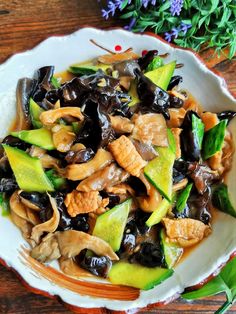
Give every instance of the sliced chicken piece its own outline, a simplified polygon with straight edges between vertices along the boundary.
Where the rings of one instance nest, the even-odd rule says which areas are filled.
[[[203,113],[201,112],[203,111],[201,106],[197,101],[192,95],[188,93],[188,98],[185,100],[183,108],[187,111],[190,110],[192,110],[198,113],[199,114]]]
[[[217,114],[210,112],[202,112],[200,116],[205,126],[205,132],[212,128],[219,123],[219,118],[218,120]]]
[[[41,122],[45,125],[47,125],[49,126],[55,123],[58,119],[69,116],[70,117],[74,117],[82,121],[84,120],[84,117],[82,113],[81,112],[80,108],[76,107],[61,107],[63,108],[48,110],[46,111],[41,113],[40,118]]]
[[[141,170],[147,163],[148,162],[144,161],[135,148],[133,144],[130,139],[123,135],[121,137],[109,144],[109,148],[111,152],[114,156],[119,165],[132,175],[135,176],[139,176]]]
[[[131,133],[134,127],[134,125],[128,118],[120,116],[113,116],[109,115],[110,119],[112,128],[116,131],[115,132],[123,134],[126,133]]]
[[[122,194],[134,196],[135,194],[135,192],[128,184],[124,183],[120,183],[122,184],[118,184],[114,186],[107,187],[106,190],[108,193],[117,194],[117,195]]]
[[[184,101],[187,99],[187,95],[185,95],[182,93],[174,89],[173,89],[167,93],[175,97],[179,98]]]
[[[170,119],[168,120],[167,121],[167,126],[170,128],[179,128],[181,126],[185,116],[186,112],[186,111],[183,107],[181,108],[169,108]]]
[[[96,191],[101,191],[107,188],[107,187],[111,187],[125,181],[129,176],[129,174],[124,170],[113,163],[113,164],[110,165],[96,172],[89,177],[80,182],[76,189],[79,191],[85,192]]]
[[[176,159],[182,158],[181,157],[181,148],[180,139],[180,135],[182,131],[182,129],[180,128],[171,128],[171,130],[174,136],[176,145]]]
[[[111,164],[114,159],[111,154],[111,153],[101,148],[97,151],[97,152],[93,159],[85,163],[68,165],[65,169],[65,177],[72,181],[82,180],[90,176],[96,172],[97,171],[105,167],[110,164]]]
[[[167,147],[168,145],[167,130],[166,122],[162,114],[151,113],[147,113],[149,114],[135,115],[133,116],[132,121],[134,124],[134,128],[132,133],[132,137],[135,139],[140,141],[148,145],[154,145]]]
[[[185,247],[191,246],[199,242],[205,237],[206,237],[211,233],[211,229],[209,226],[198,220],[190,219],[191,218],[175,219],[163,218],[162,221],[166,229],[166,233],[168,238],[172,241],[177,242],[180,246]]]
[[[100,208],[105,208],[109,203],[109,199],[104,199],[100,196],[98,191],[83,192],[79,192],[75,190],[71,191],[73,192],[67,194],[65,201],[65,204],[67,208],[67,210],[70,216],[73,217],[77,216],[78,214],[82,214],[86,213],[95,212],[99,210],[99,214],[101,212]]]

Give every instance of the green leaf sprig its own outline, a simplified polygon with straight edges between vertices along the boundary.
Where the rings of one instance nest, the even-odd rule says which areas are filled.
[[[189,292],[183,293],[182,296],[185,300],[193,300],[197,299],[212,296],[224,292],[226,295],[226,301],[221,308],[216,311],[215,314],[222,314],[226,313],[229,308],[236,302],[236,257],[235,257],[227,263],[222,269],[219,274],[201,288],[197,290]]]
[[[203,46],[214,48],[217,53],[221,52],[223,48],[229,47],[228,58],[233,58],[236,52],[236,4],[235,0],[112,0],[108,0],[106,9],[102,9],[102,16],[106,19],[115,14],[120,15],[121,19],[129,20],[129,24],[124,28],[137,32],[144,31],[148,28],[161,35],[169,42],[173,42],[182,47],[191,48],[197,51]]]

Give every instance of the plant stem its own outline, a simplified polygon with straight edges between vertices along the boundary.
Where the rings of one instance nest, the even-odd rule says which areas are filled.
[[[217,314],[223,314],[227,312],[227,311],[233,304],[236,300],[235,299],[231,302],[228,301],[228,300],[214,313]]]

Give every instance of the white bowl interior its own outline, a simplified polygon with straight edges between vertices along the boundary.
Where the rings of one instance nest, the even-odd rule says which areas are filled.
[[[176,59],[179,63],[183,63],[184,67],[176,70],[176,74],[181,74],[184,79],[182,86],[193,94],[206,110],[216,112],[236,108],[235,100],[226,89],[224,81],[207,69],[193,53],[185,50],[173,48],[153,36],[134,34],[121,30],[103,31],[91,28],[84,28],[69,36],[57,37],[52,37],[46,40],[32,50],[14,56],[0,66],[0,137],[4,136],[15,115],[15,89],[18,79],[26,76],[31,77],[37,68],[47,65],[55,65],[57,72],[64,70],[69,64],[93,58],[104,52],[88,40],[93,39],[103,46],[112,50],[118,43],[124,50],[131,47],[139,54],[145,49],[157,49],[160,54],[168,52],[171,54],[166,61]],[[19,231],[8,218],[0,217],[0,258],[4,259],[8,265],[14,268],[31,286],[48,292],[53,295],[58,295],[66,302],[75,306],[88,307],[105,307],[116,310],[123,310],[132,308],[143,307],[150,303],[163,301],[182,291],[185,287],[197,284],[211,274],[223,263],[228,260],[229,256],[236,248],[236,231],[234,218],[219,212],[213,224],[213,234],[205,240],[185,259],[177,267],[173,276],[160,285],[149,291],[143,291],[138,299],[133,302],[98,299],[80,295],[59,287],[32,272],[32,270],[24,266],[19,256],[19,248],[25,243]],[[234,200],[236,204],[235,182],[236,172],[236,158],[234,157],[233,167],[228,177],[229,189],[233,192]],[[234,120],[230,127],[234,134],[236,134],[236,121]]]

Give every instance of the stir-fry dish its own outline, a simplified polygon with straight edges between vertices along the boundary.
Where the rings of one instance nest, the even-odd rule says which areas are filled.
[[[93,60],[70,66],[65,73],[54,74],[54,66],[45,66],[36,71],[34,78],[23,78],[19,80],[16,93],[17,107],[17,118],[9,135],[2,139],[0,167],[0,192],[2,208],[6,208],[9,201],[10,217],[30,245],[30,256],[43,263],[58,260],[62,272],[74,276],[97,276],[108,279],[111,283],[131,286],[145,290],[150,289],[171,275],[174,267],[189,248],[198,244],[211,234],[212,209],[216,208],[236,217],[225,180],[226,174],[230,169],[234,152],[232,136],[227,127],[236,112],[228,111],[215,113],[205,111],[184,87],[184,78],[173,73],[178,65],[175,61],[167,63],[164,56],[160,56],[156,50],[151,50],[141,57],[130,49],[122,53],[102,55]]]

